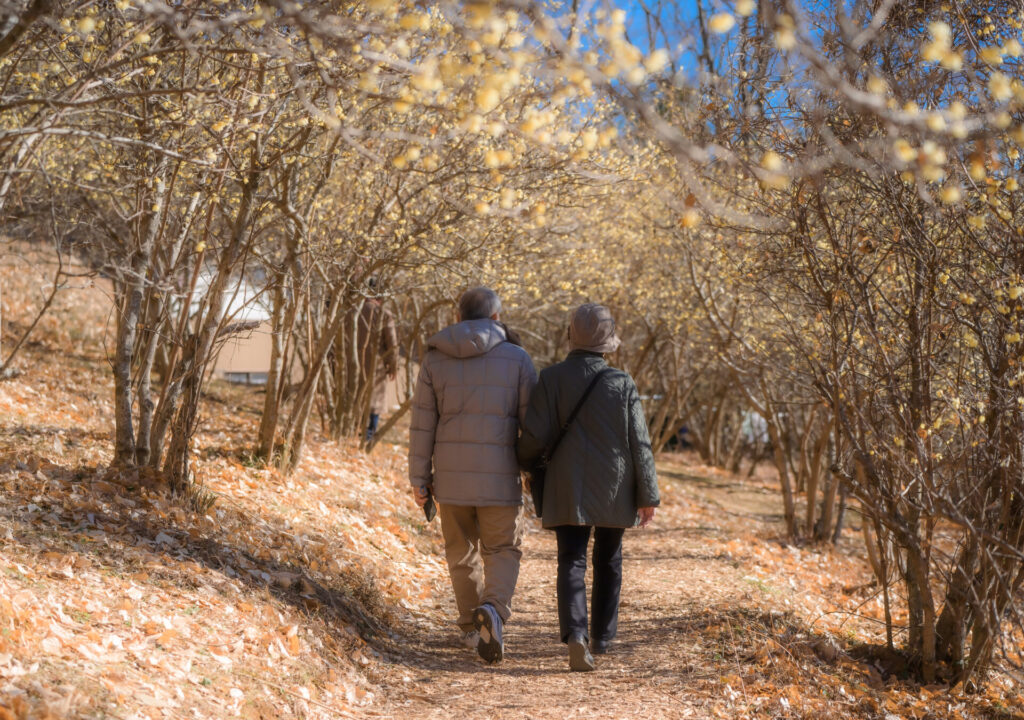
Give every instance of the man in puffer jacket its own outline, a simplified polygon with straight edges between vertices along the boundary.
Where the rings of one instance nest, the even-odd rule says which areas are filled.
[[[492,289],[480,287],[466,291],[459,300],[460,321],[429,338],[413,399],[409,449],[409,474],[417,504],[425,505],[429,489],[437,500],[446,556],[459,614],[458,621],[464,645],[475,647],[482,658],[493,663],[503,659],[502,629],[509,616],[521,559],[522,521],[522,483],[516,455],[517,438],[537,376],[530,358],[522,348],[509,340],[507,329],[500,323],[501,302]]]

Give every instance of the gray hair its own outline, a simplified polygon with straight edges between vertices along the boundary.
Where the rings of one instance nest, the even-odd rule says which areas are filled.
[[[490,288],[481,286],[470,289],[463,293],[459,301],[459,312],[461,321],[489,318],[499,313],[501,309],[501,302],[497,294]]]

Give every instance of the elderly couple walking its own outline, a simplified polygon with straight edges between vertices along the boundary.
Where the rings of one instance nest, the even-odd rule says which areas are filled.
[[[503,628],[509,617],[520,565],[523,528],[521,469],[534,469],[543,458],[549,459],[540,514],[544,528],[553,529],[557,540],[557,598],[560,638],[569,645],[569,666],[575,672],[595,669],[593,654],[605,653],[616,634],[622,574],[622,541],[625,528],[647,525],[660,501],[654,462],[643,410],[634,381],[626,372],[609,368],[604,356],[619,347],[614,321],[607,308],[588,302],[572,314],[568,333],[571,351],[565,360],[542,371],[538,380],[530,357],[500,320],[501,303],[489,288],[475,288],[464,293],[459,302],[460,321],[430,338],[415,390],[410,434],[409,469],[414,498],[422,507],[432,495],[437,500],[447,563],[458,609],[462,642],[490,663],[500,661],[504,656]],[[594,531],[592,595],[589,628],[585,581],[588,544]]]

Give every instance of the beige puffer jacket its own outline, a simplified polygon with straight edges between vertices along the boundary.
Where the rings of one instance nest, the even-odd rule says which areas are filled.
[[[422,363],[413,399],[409,449],[410,482],[415,488],[432,484],[435,497],[442,504],[473,506],[517,505],[522,503],[522,489],[516,450],[518,431],[537,377],[530,357],[522,348],[509,342],[502,326],[490,319],[461,321],[428,339],[428,351]]]

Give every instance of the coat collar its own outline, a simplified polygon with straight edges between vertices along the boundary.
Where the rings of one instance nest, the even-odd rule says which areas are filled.
[[[606,360],[602,354],[584,350],[577,349],[570,352],[565,360],[576,360],[581,361],[589,365],[607,365]]]

